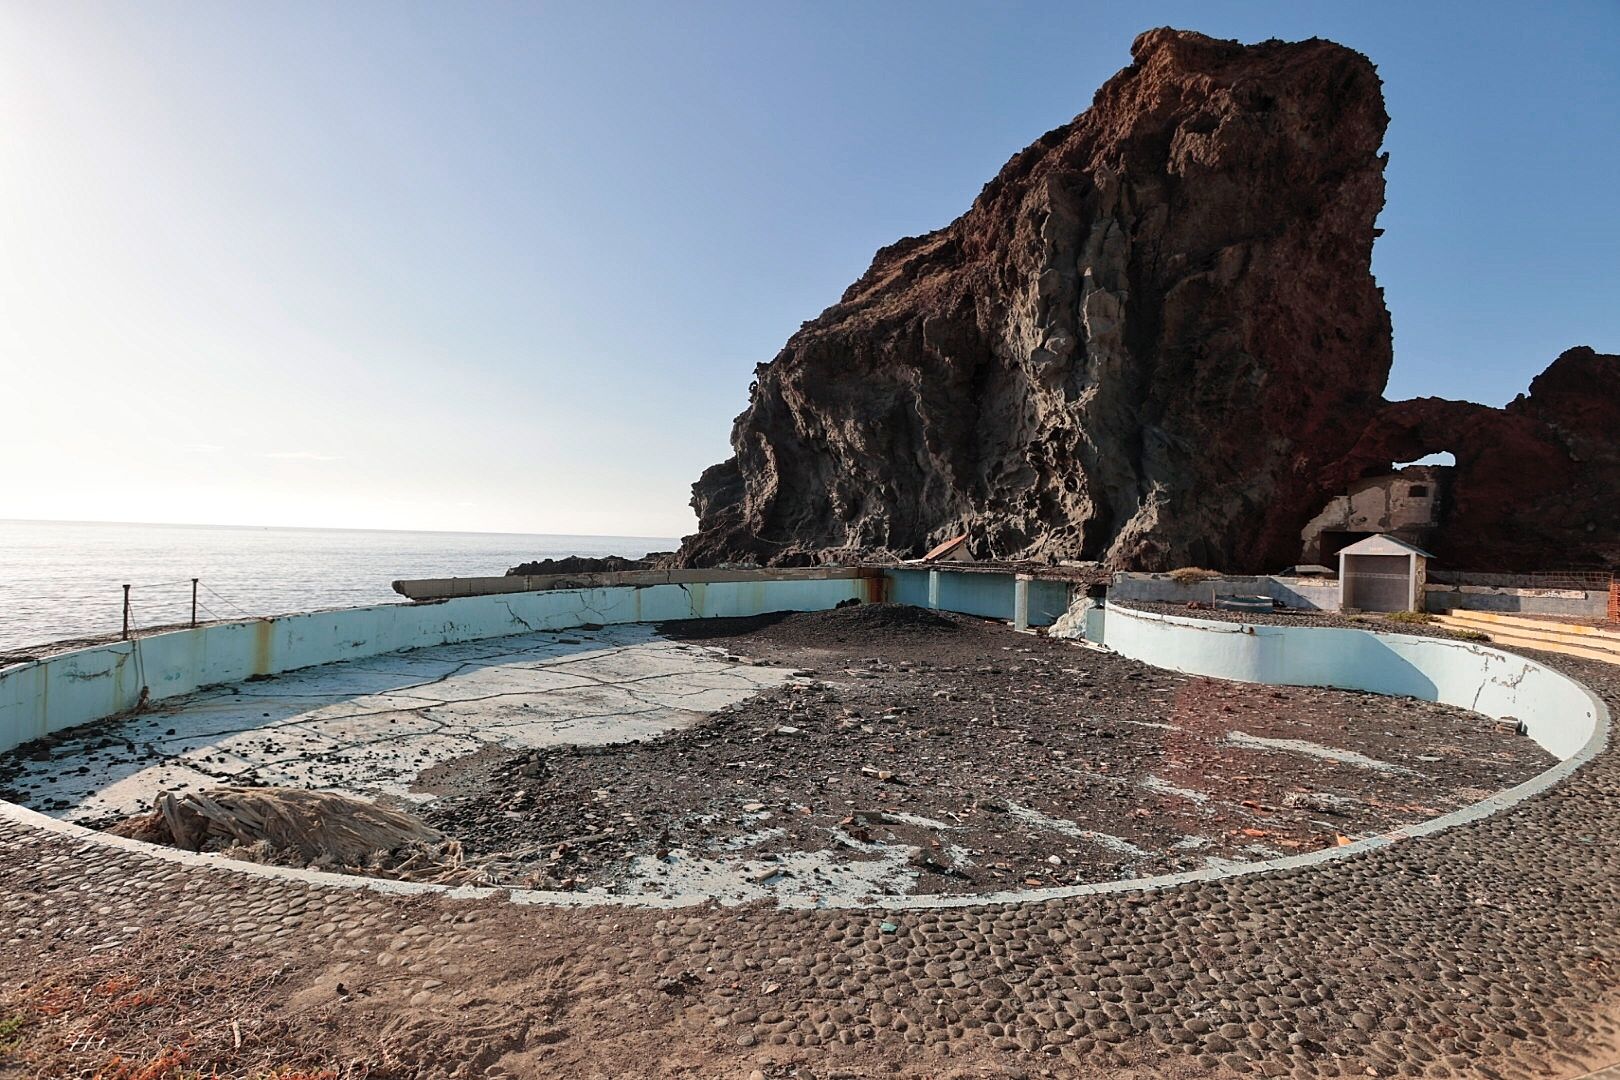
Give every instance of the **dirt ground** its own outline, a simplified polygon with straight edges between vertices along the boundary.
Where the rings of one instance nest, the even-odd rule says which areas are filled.
[[[1172,890],[928,911],[781,911],[768,904],[671,910],[575,909],[370,893],[181,865],[0,819],[0,1075],[118,1080],[370,1080],[441,1077],[733,1080],[966,1080],[987,1077],[1218,1080],[1233,1076],[1570,1078],[1615,1061],[1620,1039],[1616,968],[1620,876],[1612,817],[1620,803],[1620,774],[1611,751],[1546,793],[1477,823],[1320,866],[1185,885]],[[860,630],[819,644],[784,621],[751,637],[755,652],[852,651],[901,669],[900,652],[873,651]],[[1034,669],[1030,656],[1082,671],[1108,658],[1020,636],[997,635],[1011,651],[979,656],[970,666]],[[1374,701],[1338,723],[1394,736],[1362,748],[1395,764],[1430,765],[1397,755],[1400,728],[1378,721],[1394,703]],[[1553,660],[1619,704],[1615,668]],[[1140,670],[1168,713],[1197,683]],[[915,661],[926,696],[967,682]],[[1207,709],[1231,705],[1246,731],[1263,731],[1234,698],[1214,697]],[[925,655],[939,666],[962,666],[942,644]],[[846,676],[851,695],[884,681]],[[1070,715],[1109,708],[1103,694]],[[817,661],[824,682],[845,669]]]
[[[696,726],[635,743],[513,752],[494,746],[424,774],[417,789],[438,797],[420,812],[431,825],[461,840],[472,854],[519,854],[522,886],[675,895],[697,891],[733,899],[786,894],[811,902],[895,893],[984,893],[1146,876],[1307,852],[1444,813],[1533,776],[1554,760],[1510,727],[1434,703],[1331,690],[1253,686],[1186,677],[979,620],[888,604],[825,612],[663,624],[663,634],[814,676],[716,712]]]

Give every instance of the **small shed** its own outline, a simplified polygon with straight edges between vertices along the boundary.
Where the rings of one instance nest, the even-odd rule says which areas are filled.
[[[1433,556],[1414,545],[1387,534],[1377,534],[1343,548],[1338,552],[1340,572],[1340,609],[1382,612],[1422,610],[1427,560]]]

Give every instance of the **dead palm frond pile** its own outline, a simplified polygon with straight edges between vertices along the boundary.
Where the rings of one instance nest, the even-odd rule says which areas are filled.
[[[363,874],[376,877],[457,885],[487,883],[489,878],[481,861],[468,860],[460,843],[407,813],[351,796],[303,789],[226,787],[184,793],[160,792],[152,812],[122,821],[109,831],[128,837],[192,851],[211,851],[250,861]]]

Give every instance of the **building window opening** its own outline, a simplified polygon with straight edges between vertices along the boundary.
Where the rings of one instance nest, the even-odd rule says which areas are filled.
[[[1330,567],[1337,566],[1337,557],[1339,550],[1352,544],[1376,535],[1373,531],[1325,530],[1320,535],[1320,562]]]

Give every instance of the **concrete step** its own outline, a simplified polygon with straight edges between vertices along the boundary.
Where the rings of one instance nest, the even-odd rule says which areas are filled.
[[[1591,639],[1600,639],[1620,644],[1620,629],[1553,619],[1540,618],[1528,615],[1466,609],[1453,609],[1445,614],[1456,618],[1523,629],[1569,634]]]
[[[1620,648],[1620,631],[1592,625],[1493,612],[1453,609],[1443,616],[1489,631],[1499,629],[1504,633],[1542,635],[1550,635],[1556,639],[1603,649]]]
[[[1588,648],[1535,637],[1525,637],[1493,631],[1486,633],[1488,640],[1494,644],[1557,653],[1579,658],[1620,665],[1620,652]],[[1478,629],[1459,625],[1453,627],[1459,629]]]
[[[1544,629],[1548,624],[1527,627],[1516,623],[1505,623],[1469,618],[1478,612],[1454,612],[1434,617],[1436,622],[1449,628],[1473,630],[1486,634],[1493,643],[1553,652],[1620,665],[1620,640],[1565,633],[1555,629]],[[1517,620],[1521,623],[1535,620]]]
[[[1620,647],[1620,634],[1598,627],[1516,615],[1509,616],[1496,613],[1455,609],[1436,616],[1452,623],[1491,632],[1545,637],[1601,648]]]

